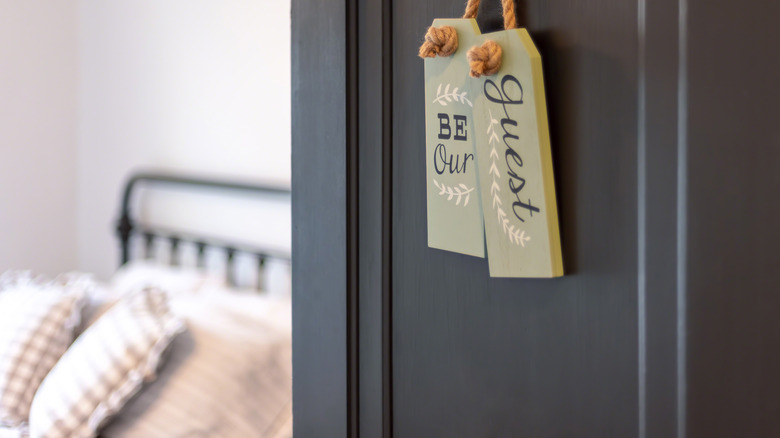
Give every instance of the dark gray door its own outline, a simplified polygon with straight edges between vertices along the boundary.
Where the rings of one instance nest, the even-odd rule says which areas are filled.
[[[609,1],[550,1],[521,5],[544,61],[566,277],[558,279],[490,279],[486,260],[427,248],[424,139],[423,62],[415,56],[423,31],[435,16],[459,16],[462,2],[394,0],[394,46],[393,213],[393,413],[395,437],[629,437],[637,435],[639,388],[639,202],[638,43],[637,2]],[[500,3],[485,0],[482,13],[497,11]],[[668,308],[674,321],[675,307]]]
[[[460,17],[464,2],[457,0],[293,0],[294,413],[296,437],[354,437],[773,437],[780,436],[780,195],[780,85],[780,1],[734,2],[719,0],[520,0],[515,4],[543,57],[566,276],[555,280],[490,279],[485,260],[427,248],[424,181],[423,62],[415,56],[425,29],[435,17]],[[500,23],[500,0],[482,0],[480,22],[484,31]]]
[[[566,276],[555,280],[490,279],[486,260],[426,248],[426,231],[422,61],[415,56],[424,29],[436,17],[459,16],[463,4],[446,0],[393,0],[392,400],[393,433],[398,437],[642,437],[780,436],[780,231],[780,133],[780,39],[778,2],[757,2],[735,10],[732,3],[697,0],[663,1],[572,0],[518,2],[518,7],[543,55]],[[499,2],[484,0],[483,13],[497,15]]]

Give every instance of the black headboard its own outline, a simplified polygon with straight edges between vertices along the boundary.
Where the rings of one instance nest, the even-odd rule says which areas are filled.
[[[243,183],[160,173],[138,173],[131,176],[125,185],[121,202],[120,218],[115,229],[121,245],[121,264],[127,263],[131,257],[131,238],[136,235],[143,237],[145,244],[145,257],[149,258],[154,244],[157,240],[167,240],[170,246],[170,264],[176,266],[179,262],[179,247],[182,242],[193,243],[197,249],[197,264],[203,266],[206,248],[218,248],[224,250],[226,256],[228,282],[233,282],[233,263],[236,253],[253,254],[256,258],[261,279],[263,268],[267,260],[272,259],[290,263],[290,254],[273,249],[258,247],[237,242],[229,242],[217,238],[191,235],[177,230],[156,228],[140,222],[132,216],[131,203],[134,191],[139,185],[148,186],[177,186],[191,188],[218,189],[230,193],[244,192],[266,198],[271,197],[291,197],[289,188],[278,186]]]

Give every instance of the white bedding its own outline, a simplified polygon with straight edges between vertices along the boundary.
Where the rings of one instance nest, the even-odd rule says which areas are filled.
[[[253,291],[243,292],[230,289],[213,278],[202,277],[193,271],[152,266],[139,262],[119,272],[113,281],[115,291],[152,283],[170,291],[170,305],[173,312],[185,319],[188,330],[173,341],[168,362],[158,375],[158,379],[147,387],[125,407],[118,417],[103,430],[101,437],[171,438],[179,437],[292,437],[292,411],[291,304],[289,296],[270,296]]]
[[[290,300],[285,298],[272,298],[256,295],[242,295],[221,290],[214,290],[189,296],[180,295],[171,302],[172,310],[187,321],[188,331],[174,340],[168,361],[156,380],[142,391],[100,435],[106,437],[274,437],[291,436],[291,341],[289,320]]]
[[[92,297],[91,307],[84,316],[85,326],[96,319],[127,291],[145,286],[157,286],[168,292],[171,310],[186,321],[187,330],[174,339],[168,352],[168,359],[159,371],[157,380],[144,387],[100,432],[101,437],[155,438],[200,437],[267,437],[280,438],[292,436],[292,415],[291,304],[289,296],[236,291],[225,287],[221,282],[190,271],[137,263],[120,271],[111,283]],[[0,429],[0,438],[19,437],[18,432]]]

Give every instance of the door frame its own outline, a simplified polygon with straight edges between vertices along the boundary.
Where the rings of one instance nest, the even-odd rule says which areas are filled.
[[[327,437],[356,436],[357,413],[356,378],[357,351],[356,312],[357,271],[356,234],[356,152],[355,64],[354,43],[356,0],[323,0],[315,2],[293,0],[291,14],[292,197],[293,353],[293,426],[297,435]]]
[[[392,436],[391,301],[391,274],[392,118],[392,1],[362,2],[355,0],[324,0],[316,2],[292,1],[292,119],[293,303],[293,365],[294,431],[303,436],[333,437]]]

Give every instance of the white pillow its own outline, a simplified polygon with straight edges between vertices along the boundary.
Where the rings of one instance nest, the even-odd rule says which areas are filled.
[[[107,284],[95,288],[90,292],[87,303],[82,312],[82,323],[76,335],[79,335],[95,322],[117,302],[129,294],[145,288],[153,288],[163,290],[169,298],[184,294],[197,293],[204,287],[222,287],[225,283],[224,278],[189,267],[174,267],[163,265],[153,261],[139,259],[130,261],[118,269]]]
[[[0,276],[0,427],[13,428],[24,428],[35,393],[44,378],[72,342],[75,329],[79,324],[85,296],[92,283],[87,277],[77,276],[64,277],[56,281],[50,281],[27,272],[9,272]]]
[[[127,401],[140,390],[144,382],[154,380],[163,353],[175,336],[185,329],[182,321],[171,314],[168,308],[165,293],[156,289],[145,289],[130,294],[117,303],[84,332],[73,344],[45,378],[32,403],[29,424],[30,437],[93,437],[108,418],[118,412]]]
[[[147,437],[152,438],[205,436],[266,438],[283,436],[278,432],[291,417],[292,386],[291,311],[290,300],[255,294],[240,294],[224,289],[215,289],[170,299],[170,308],[187,322],[188,331],[173,341],[166,366],[160,372],[157,380],[132,399],[101,433],[102,437]]]

